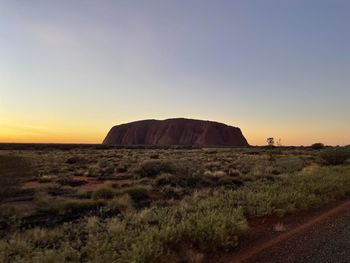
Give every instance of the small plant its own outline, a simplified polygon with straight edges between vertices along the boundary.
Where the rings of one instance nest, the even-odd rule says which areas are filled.
[[[33,199],[36,204],[39,208],[39,210],[44,209],[49,206],[50,202],[50,199],[48,194],[44,192],[40,191],[35,193]]]
[[[286,229],[285,225],[281,222],[280,222],[276,224],[275,224],[273,228],[275,232],[282,232],[286,231]]]
[[[139,185],[134,185],[136,186],[132,186],[127,188],[122,192],[129,194],[133,201],[137,203],[145,200],[148,199],[148,194],[149,190],[147,187]]]
[[[54,213],[59,214],[64,214],[71,213],[71,214],[84,212],[85,211],[90,211],[94,209],[96,209],[103,206],[104,204],[102,201],[98,200],[83,200],[72,199],[68,200],[59,200],[54,203],[53,204],[48,210]]]
[[[57,182],[64,186],[70,186],[74,187],[82,185],[87,183],[87,181],[85,180],[76,179],[69,177],[63,177],[65,178],[61,178],[57,180]]]
[[[222,178],[221,176],[218,182],[219,184],[220,185],[224,186],[228,188],[232,188],[234,189],[239,187],[243,185],[243,181],[241,179],[227,176],[222,176]]]
[[[235,169],[229,169],[228,174],[229,176],[236,177],[240,177],[241,176],[241,172],[239,170]]]
[[[39,183],[47,183],[51,182],[56,178],[57,178],[56,176],[48,175],[43,175],[39,177],[38,180]]]
[[[172,173],[176,171],[176,168],[173,162],[169,161],[154,160],[150,160],[148,161],[144,161],[140,166],[137,172],[139,173],[141,177],[154,177],[160,174],[161,173]]]
[[[77,156],[73,156],[75,157],[71,157],[66,160],[66,163],[69,164],[85,163],[86,163],[86,160],[84,158]]]
[[[92,196],[94,200],[103,199],[112,199],[115,195],[114,189],[110,187],[101,187],[94,192]]]
[[[214,177],[222,177],[226,176],[226,173],[223,171],[215,171],[213,174]]]
[[[80,199],[87,199],[91,198],[92,194],[91,195],[91,191],[82,190],[78,190],[76,194],[76,197]]]
[[[124,195],[116,197],[115,197],[108,202],[107,205],[107,209],[111,212],[115,214],[118,213],[123,213],[133,211],[133,202],[129,195],[128,194],[124,194]]]
[[[174,179],[174,175],[168,174],[162,174],[158,176],[154,181],[154,185],[156,186],[173,185],[171,184],[175,185],[176,183]]]

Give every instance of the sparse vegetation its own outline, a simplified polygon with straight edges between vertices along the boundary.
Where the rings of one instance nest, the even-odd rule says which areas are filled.
[[[92,196],[94,200],[103,199],[112,199],[115,195],[115,191],[110,187],[101,187],[94,192]]]
[[[324,148],[314,151],[310,149],[290,148],[267,149],[263,147],[251,149],[131,149],[87,149],[75,148],[63,151],[53,150],[3,151],[0,157],[7,162],[0,163],[2,175],[17,174],[7,185],[13,186],[10,191],[1,188],[4,197],[13,196],[14,190],[19,197],[31,197],[34,208],[30,216],[23,216],[15,210],[16,202],[12,202],[13,209],[7,205],[0,215],[0,230],[4,233],[0,243],[0,262],[174,262],[181,255],[182,261],[204,260],[208,249],[230,249],[236,246],[246,229],[246,220],[253,217],[280,216],[319,206],[332,200],[343,198],[350,195],[350,177],[349,148]],[[273,227],[273,231],[284,231],[286,226],[277,224]],[[16,166],[20,161],[23,166]]]
[[[321,154],[322,161],[327,165],[340,165],[346,163],[344,162],[350,158],[350,147],[334,147],[336,148],[331,148],[324,150]]]
[[[148,160],[150,161],[145,161],[141,163],[138,171],[137,171],[140,175],[142,177],[154,177],[160,174],[161,173],[171,173],[176,171],[176,168],[173,162],[169,161],[155,160]]]
[[[18,193],[20,184],[26,179],[30,178],[35,175],[35,173],[29,162],[24,158],[19,156],[7,155],[0,155],[0,201],[4,200],[3,199],[11,197]]]

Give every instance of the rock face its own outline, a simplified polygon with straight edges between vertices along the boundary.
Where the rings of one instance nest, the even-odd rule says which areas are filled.
[[[239,128],[230,126],[216,122],[178,118],[177,119],[157,120],[143,120],[114,126],[109,132],[103,142],[103,144],[112,145],[186,145],[209,146],[248,146],[248,143]]]

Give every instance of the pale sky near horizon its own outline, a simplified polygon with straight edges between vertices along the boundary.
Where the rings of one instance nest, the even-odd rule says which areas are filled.
[[[350,1],[340,0],[254,0],[208,0],[88,1],[40,1],[0,0],[0,142],[45,142],[100,143],[113,125],[141,119],[159,119],[184,117],[217,121],[239,127],[251,145],[265,145],[267,137],[280,138],[283,145],[307,145],[317,142],[334,145],[350,144],[350,14]]]

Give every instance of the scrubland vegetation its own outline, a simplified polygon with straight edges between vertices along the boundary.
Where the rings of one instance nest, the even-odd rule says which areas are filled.
[[[58,149],[0,150],[1,205],[0,224],[0,262],[202,262],[209,251],[233,249],[247,230],[249,219],[273,215],[282,216],[320,206],[330,201],[347,197],[350,193],[350,147],[331,148],[318,145],[306,148],[190,149],[94,149],[86,148]]]

